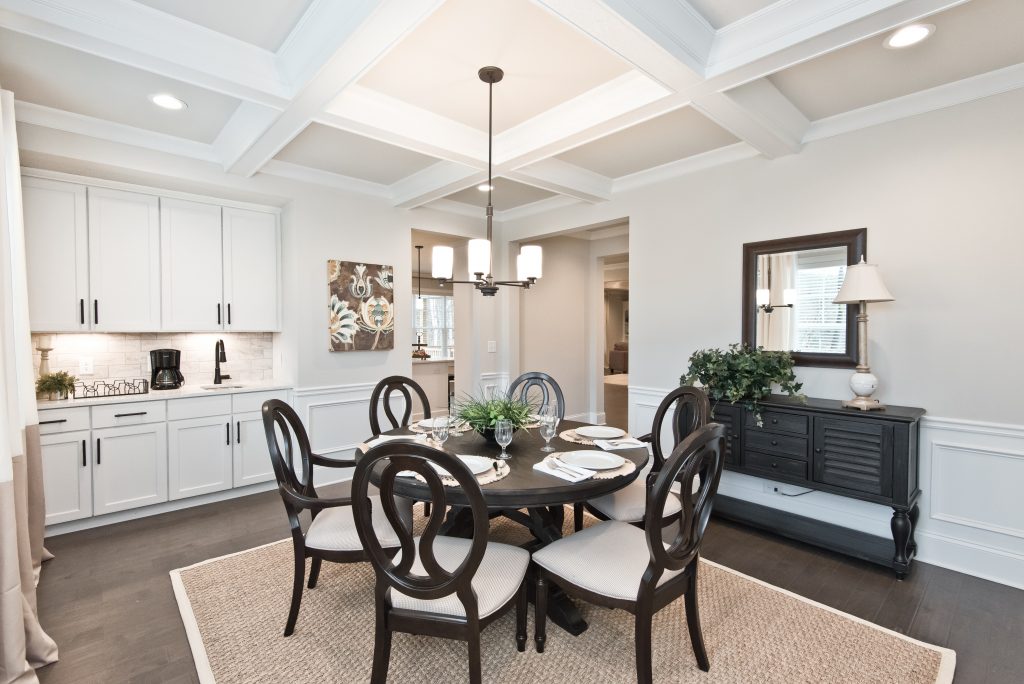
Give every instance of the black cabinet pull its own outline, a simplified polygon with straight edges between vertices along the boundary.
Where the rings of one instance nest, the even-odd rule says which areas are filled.
[[[239,420],[236,424],[236,443],[240,444],[241,432],[240,426],[240,422]]]
[[[101,438],[96,438],[96,464],[99,465],[101,464]]]
[[[124,417],[128,417],[146,415],[147,413],[145,410],[140,412],[122,413],[113,414],[115,418]]]
[[[80,324],[84,325],[85,323],[84,302],[84,298],[80,298]]]
[[[94,323],[98,325],[98,300],[94,298]]]
[[[231,303],[227,303],[227,324],[231,326]]]
[[[82,467],[87,467],[86,443],[86,439],[82,439]]]
[[[221,313],[221,305],[219,302],[217,305],[217,325],[221,325],[222,320]]]
[[[54,419],[52,420],[40,421],[38,425],[44,425],[64,423],[67,422],[67,419]]]
[[[231,442],[231,433],[230,422],[229,422],[227,423],[226,424],[226,444],[230,446]]]

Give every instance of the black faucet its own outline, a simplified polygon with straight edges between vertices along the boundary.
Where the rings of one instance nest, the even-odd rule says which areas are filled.
[[[230,375],[222,375],[220,364],[226,362],[226,354],[223,340],[218,340],[215,346],[215,371],[213,384],[222,384],[222,379],[230,379]]]

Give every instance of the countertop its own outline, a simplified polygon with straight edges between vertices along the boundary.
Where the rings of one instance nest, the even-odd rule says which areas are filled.
[[[37,400],[37,406],[39,410],[79,407],[135,402],[156,401],[194,397],[213,396],[277,390],[292,389],[293,385],[284,383],[248,382],[238,382],[240,387],[212,390],[202,389],[201,385],[187,385],[177,390],[152,390],[148,393],[142,394],[88,398],[73,398],[65,400]],[[230,380],[224,383],[230,385]]]

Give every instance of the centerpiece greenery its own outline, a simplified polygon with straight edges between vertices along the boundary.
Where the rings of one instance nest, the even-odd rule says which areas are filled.
[[[37,395],[44,395],[50,399],[63,399],[73,394],[74,390],[74,385],[77,380],[77,378],[64,371],[59,371],[41,375],[36,382],[36,389]]]
[[[530,404],[523,400],[511,397],[505,394],[500,394],[488,399],[483,399],[470,396],[458,401],[456,408],[458,418],[468,424],[476,431],[489,440],[494,441],[494,428],[498,420],[510,420],[514,431],[519,429],[530,423],[530,418],[533,408]]]
[[[753,348],[746,345],[732,344],[726,352],[720,349],[705,349],[694,352],[689,359],[689,367],[679,382],[684,385],[693,385],[699,381],[713,402],[724,400],[734,404],[740,402],[754,413],[757,424],[761,426],[760,400],[766,399],[771,393],[772,387],[775,383],[788,395],[806,399],[800,392],[803,384],[796,381],[792,356],[787,351],[768,351],[761,347]]]

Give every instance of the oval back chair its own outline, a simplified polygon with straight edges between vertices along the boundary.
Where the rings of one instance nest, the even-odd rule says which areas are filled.
[[[526,589],[524,580],[530,554],[521,548],[488,542],[489,514],[478,480],[460,459],[446,452],[411,440],[385,442],[368,450],[359,460],[352,483],[356,529],[375,572],[376,624],[372,682],[384,682],[387,674],[392,631],[455,638],[469,643],[470,681],[480,682],[480,629],[516,604],[517,610],[517,646],[522,652],[526,641]],[[395,478],[413,472],[429,487],[432,510],[419,537],[399,525],[401,521],[395,503]],[[472,517],[472,539],[466,539],[439,535],[446,509],[446,487],[437,469],[444,469],[463,491]],[[382,514],[398,532],[400,552],[392,558],[377,538],[373,516]],[[373,479],[381,494],[382,511],[375,511],[366,499]]]
[[[537,371],[523,373],[509,385],[508,396],[513,398],[517,397],[526,403],[530,403],[530,391],[535,389],[539,392],[541,400],[537,408],[538,413],[551,404],[553,399],[557,406],[558,420],[564,419],[565,409],[564,396],[560,387],[553,377],[546,373]]]
[[[423,408],[423,419],[430,418],[431,414],[428,398],[420,385],[410,378],[402,376],[389,376],[377,383],[371,395],[369,416],[371,431],[375,437],[382,433],[379,417],[379,411],[382,402],[385,415],[391,425],[391,429],[408,426],[414,407],[412,397],[413,392],[419,399]],[[395,417],[391,404],[391,396],[396,393],[401,394],[404,399],[404,409],[401,420]]]

